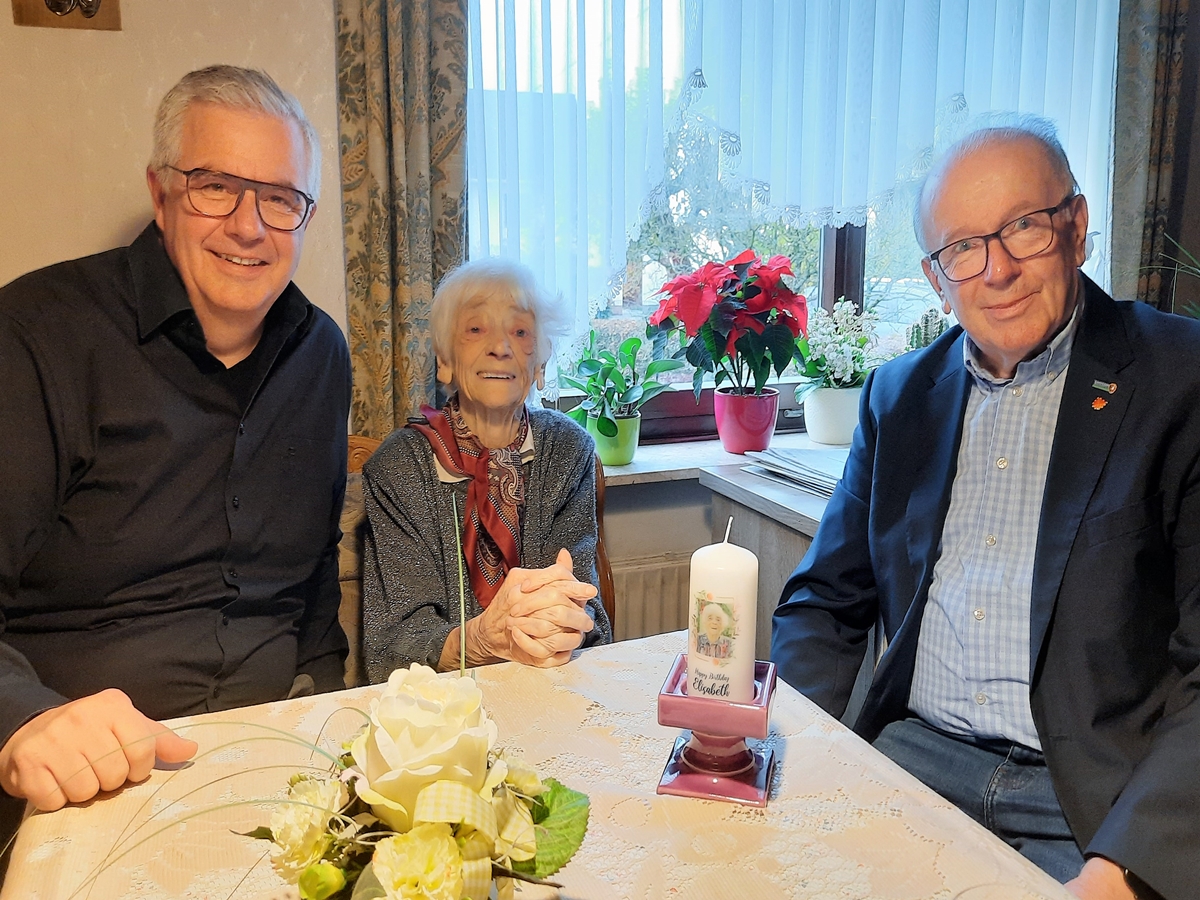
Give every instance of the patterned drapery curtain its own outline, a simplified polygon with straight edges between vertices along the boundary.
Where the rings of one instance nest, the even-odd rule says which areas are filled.
[[[1164,269],[1173,248],[1165,247],[1167,218],[1170,205],[1178,111],[1183,73],[1183,45],[1187,22],[1188,0],[1121,0],[1120,12],[1114,141],[1113,186],[1112,294],[1119,298],[1134,298],[1158,306],[1169,303],[1169,297],[1163,295]]]
[[[381,439],[434,398],[436,382],[429,318],[433,290],[443,274],[463,260],[465,244],[466,122],[466,12],[460,0],[336,0],[338,97],[349,336],[354,380],[351,431]]]

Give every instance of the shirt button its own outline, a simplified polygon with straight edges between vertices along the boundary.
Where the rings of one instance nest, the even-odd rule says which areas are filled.
[[[238,576],[236,569],[231,569],[229,573],[230,578],[235,580]]]
[[[1056,372],[1051,372],[1047,374],[1047,378],[1050,382],[1051,381],[1055,380],[1056,376]]]
[[[221,624],[224,626],[228,626],[230,621],[228,615],[223,615],[221,619]]]
[[[1012,389],[1012,394],[1017,397],[1021,397],[1023,394],[1023,387],[1017,386]]]
[[[976,608],[973,612],[974,618],[979,621],[982,621],[985,617],[985,612],[983,608]]]
[[[983,692],[979,692],[974,697],[975,701],[978,705],[982,705],[986,704],[988,698]]]
[[[989,547],[993,547],[996,543],[996,539],[995,535],[990,534],[985,537],[985,544]]]
[[[239,424],[238,432],[240,436],[245,434],[245,428],[244,424]]]
[[[238,497],[234,496],[231,502],[234,509],[240,508],[240,501]]]
[[[1002,470],[1007,468],[1008,462],[1007,458],[1001,456],[996,462],[997,468]]]

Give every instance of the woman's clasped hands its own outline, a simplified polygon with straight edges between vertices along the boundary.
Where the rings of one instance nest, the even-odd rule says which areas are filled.
[[[554,565],[540,569],[515,568],[509,571],[499,591],[483,613],[467,623],[467,656],[473,659],[487,658],[509,660],[536,667],[551,667],[565,664],[582,642],[584,634],[592,630],[594,623],[586,608],[586,602],[598,594],[595,585],[575,579],[571,555],[566,549],[561,549]]]

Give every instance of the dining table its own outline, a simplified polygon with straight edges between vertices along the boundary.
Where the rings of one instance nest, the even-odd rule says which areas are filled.
[[[811,898],[815,900],[1070,900],[1061,885],[781,680],[776,684],[767,739],[756,743],[774,751],[776,763],[765,808],[656,793],[663,768],[681,730],[658,724],[658,695],[677,655],[686,649],[686,632],[675,632],[584,650],[562,667],[541,669],[506,663],[471,670],[499,734],[498,746],[522,756],[540,772],[590,796],[587,836],[570,862],[553,877],[563,887],[522,886],[520,900],[591,898]],[[173,769],[156,769],[146,781],[57,811],[31,813],[20,828],[0,900],[83,900],[184,898],[273,900],[298,896],[271,868],[267,842],[244,835],[269,821],[273,802],[284,795],[292,773],[324,768],[362,726],[379,685],[173,720],[167,724],[200,744],[193,762]]]

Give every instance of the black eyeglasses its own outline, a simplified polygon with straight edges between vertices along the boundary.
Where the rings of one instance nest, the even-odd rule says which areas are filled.
[[[1037,255],[1050,247],[1054,238],[1053,215],[1063,210],[1077,195],[1072,192],[1056,206],[1024,214],[991,234],[962,238],[930,254],[929,260],[936,263],[944,276],[951,282],[966,281],[984,272],[988,262],[988,241],[996,239],[1014,260],[1021,260]]]
[[[258,214],[266,226],[279,231],[292,232],[303,226],[315,202],[313,198],[302,191],[286,186],[256,181],[225,173],[199,168],[185,171],[173,166],[167,166],[185,177],[189,201],[196,212],[206,217],[221,218],[228,217],[238,208],[247,189],[253,190]]]

